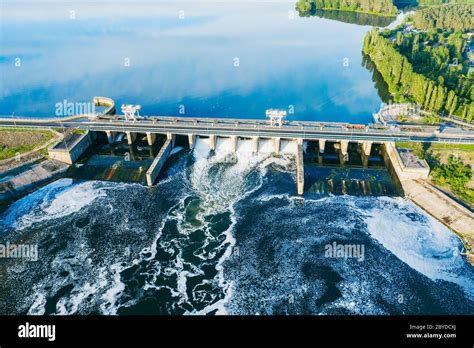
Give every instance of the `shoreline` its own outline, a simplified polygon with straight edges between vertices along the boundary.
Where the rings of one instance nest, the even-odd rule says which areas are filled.
[[[372,12],[368,12],[357,10],[344,9],[336,8],[318,8],[314,10],[317,11],[326,11],[343,12],[352,13],[363,14],[381,17],[391,18],[395,19],[398,17],[399,13],[390,13]]]
[[[406,195],[406,199],[414,203],[424,211],[447,227],[460,238],[465,250],[465,255],[468,262],[474,267],[474,255],[473,251],[474,245],[474,215],[467,209],[425,181],[419,180],[405,180],[401,182]]]
[[[427,213],[439,221],[447,227],[460,238],[463,244],[467,261],[474,267],[474,214],[468,209],[428,182],[429,174],[429,167],[425,161],[423,170],[406,167],[398,152],[394,143],[386,143],[387,156],[387,160],[394,169],[394,173],[401,185],[406,199],[414,203]]]

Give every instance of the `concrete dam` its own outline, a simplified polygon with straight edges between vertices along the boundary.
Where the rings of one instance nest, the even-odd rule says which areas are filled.
[[[94,104],[107,107],[105,111],[98,115],[79,115],[67,117],[37,118],[8,117],[0,118],[0,127],[50,128],[61,127],[82,130],[83,134],[67,138],[48,151],[51,158],[70,164],[74,163],[95,140],[98,134],[105,134],[108,142],[112,144],[125,137],[128,144],[132,145],[141,136],[151,148],[160,136],[166,139],[150,166],[146,170],[146,181],[149,186],[154,185],[172,150],[178,137],[192,150],[196,147],[207,147],[211,153],[223,149],[230,153],[251,154],[289,154],[294,157],[296,170],[295,177],[298,196],[304,193],[304,149],[310,145],[317,150],[317,160],[321,165],[328,148],[334,151],[339,165],[344,165],[356,156],[361,157],[357,160],[365,168],[368,164],[374,146],[383,147],[385,161],[392,164],[400,180],[407,176],[411,178],[427,178],[430,168],[424,163],[412,160],[395,150],[395,141],[474,144],[474,132],[470,130],[438,126],[420,125],[384,125],[380,124],[356,125],[346,123],[283,121],[281,116],[271,115],[270,120],[220,119],[161,116],[134,116],[139,106],[122,105],[123,115],[115,115],[115,103],[111,98],[95,97]]]

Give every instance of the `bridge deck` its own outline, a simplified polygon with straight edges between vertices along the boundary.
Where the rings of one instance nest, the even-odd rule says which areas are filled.
[[[357,125],[345,123],[305,121],[296,121],[286,122],[280,127],[271,126],[267,120],[190,118],[186,117],[159,116],[143,117],[134,121],[126,120],[121,116],[112,116],[111,118],[79,119],[69,119],[10,118],[0,118],[0,126],[7,127],[17,126],[46,128],[51,127],[62,127],[75,128],[94,131],[105,131],[147,133],[187,135],[191,134],[205,136],[213,135],[220,136],[256,137],[301,138],[308,140],[324,139],[328,140],[371,141],[379,142],[392,141],[408,141],[474,144],[474,131],[457,128],[418,125],[388,126],[378,124],[362,125]]]

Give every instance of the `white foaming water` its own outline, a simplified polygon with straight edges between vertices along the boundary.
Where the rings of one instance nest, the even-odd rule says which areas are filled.
[[[270,154],[274,152],[274,143],[272,139],[259,139],[259,141],[258,152],[262,154],[267,153],[265,154]]]
[[[262,194],[252,200],[254,206],[274,200],[276,204],[273,215],[281,214],[281,218],[274,218],[269,214],[260,220],[262,225],[254,225],[255,233],[250,233],[247,240],[240,241],[243,254],[240,264],[232,263],[236,270],[229,268],[225,274],[230,275],[228,281],[234,281],[233,295],[226,307],[231,314],[254,314],[256,310],[269,314],[281,310],[279,296],[293,295],[297,298],[304,293],[304,288],[308,283],[307,279],[300,270],[302,265],[310,263],[313,256],[315,265],[325,264],[324,260],[319,260],[313,245],[321,245],[321,249],[332,238],[344,238],[356,235],[357,240],[364,240],[360,234],[367,233],[382,244],[380,250],[386,249],[412,268],[429,276],[432,280],[441,279],[459,284],[466,295],[472,294],[472,281],[465,262],[456,251],[459,242],[453,233],[418,209],[400,199],[389,198],[338,196],[330,196],[315,200],[305,199],[302,206],[296,205],[295,218],[291,218],[291,214],[287,209],[295,209],[291,205],[294,200],[289,194]],[[333,314],[343,310],[355,314],[366,314],[377,315],[390,314],[390,310],[380,305],[379,296],[388,299],[387,303],[392,303],[392,293],[400,293],[401,289],[410,288],[412,278],[399,284],[394,279],[402,279],[396,271],[380,273],[385,267],[391,270],[399,269],[401,261],[395,260],[377,259],[377,255],[384,256],[385,252],[379,253],[376,248],[366,249],[367,261],[355,267],[336,261],[330,263],[341,277],[336,285],[342,296],[315,309],[322,314]],[[263,226],[311,226],[297,239],[273,238],[270,233],[257,233]],[[266,266],[260,256],[256,257],[258,242],[272,240],[272,259],[268,262],[275,262],[274,268],[262,276],[262,271]],[[309,283],[313,293],[318,298],[328,289],[318,279]],[[332,219],[330,211],[334,209],[340,214]],[[336,231],[337,237],[328,236],[328,231]],[[268,299],[268,308],[263,302]],[[299,210],[304,210],[303,214],[298,215]],[[285,201],[289,203],[287,207],[283,205]],[[324,224],[317,224],[320,219]],[[261,239],[262,235],[270,238]],[[400,306],[399,311],[406,310]],[[367,223],[367,231],[363,226]],[[394,306],[398,306],[395,299]]]
[[[46,300],[46,296],[42,293],[37,292],[36,297],[28,312],[29,315],[44,315],[45,311]]]
[[[92,248],[88,247],[89,239],[87,229],[76,229],[74,234],[70,235],[66,232],[63,238],[63,230],[56,230],[52,227],[45,227],[46,234],[50,233],[56,243],[66,242],[52,254],[45,253],[44,257],[40,258],[39,264],[42,269],[48,269],[48,273],[40,280],[29,278],[31,274],[21,275],[31,282],[29,294],[23,297],[23,303],[28,306],[25,310],[31,315],[41,315],[50,310],[57,314],[66,314],[83,313],[98,304],[104,313],[113,314],[115,308],[105,308],[107,304],[115,305],[114,299],[123,289],[119,274],[112,272],[125,259],[116,252],[103,254]],[[141,187],[135,184],[121,184],[92,181],[79,183],[75,183],[70,179],[62,179],[48,185],[16,202],[7,213],[7,218],[10,225],[16,229],[24,229],[36,223],[52,219],[59,219],[72,214],[82,216],[80,211],[86,206],[94,203],[97,198],[105,196],[108,189],[127,190],[131,186]],[[54,309],[47,307],[47,299],[53,297],[66,285],[74,287],[69,291],[65,291],[58,300]],[[108,200],[104,204],[100,203],[102,208],[109,206],[113,211],[113,207]],[[117,230],[131,231],[128,223],[123,229],[116,225]],[[122,221],[127,222],[126,217]]]
[[[242,148],[235,154],[233,154],[231,139],[219,138],[216,143],[215,155],[208,160],[210,149],[205,142],[209,139],[197,139],[196,146],[194,150],[195,163],[192,169],[190,177],[190,182],[192,190],[198,194],[202,199],[201,208],[207,213],[225,211],[234,203],[242,197],[248,190],[246,186],[247,176],[253,169],[258,161],[258,156],[252,156]],[[215,169],[215,173],[211,173],[211,168]],[[233,159],[230,163],[228,159]]]
[[[20,230],[28,227],[38,222],[65,217],[78,211],[90,204],[97,198],[106,196],[105,188],[97,188],[94,181],[85,182],[74,185],[72,179],[60,179],[23,198],[12,204],[5,214],[4,222],[14,228]]]
[[[175,146],[177,147],[174,147],[171,151],[169,156],[171,156],[183,150],[184,148],[179,146]]]
[[[246,139],[240,139],[239,137],[237,145],[237,152],[240,153],[244,153],[251,154],[252,152],[252,140]]]
[[[215,152],[218,153],[225,152],[223,153],[231,152],[231,148],[233,140],[230,138],[225,138],[217,137],[216,141],[216,145]]]
[[[308,141],[304,141],[303,144],[303,150],[305,154],[307,151],[307,150],[309,143]]]
[[[112,285],[102,296],[103,302],[100,306],[101,310],[103,314],[116,315],[117,313],[117,307],[116,303],[118,296],[122,293],[125,288],[125,284],[121,280],[120,273],[123,268],[120,263],[116,263],[110,267],[110,270],[113,274],[113,281]]]
[[[198,160],[207,159],[211,151],[210,140],[209,138],[205,138],[197,137],[196,140],[193,152],[193,154],[196,160]]]
[[[281,140],[280,148],[280,152],[283,153],[292,154],[296,154],[297,150],[297,145],[296,141],[292,140]]]
[[[218,273],[218,284],[225,294],[224,298],[199,311],[188,312],[187,314],[206,314],[213,311],[217,314],[226,314],[225,305],[232,295],[233,283],[225,280],[223,272],[223,264],[231,255],[236,241],[232,233],[237,221],[234,205],[262,186],[264,171],[257,165],[273,151],[273,145],[271,141],[260,142],[260,146],[269,151],[266,153],[252,154],[252,140],[239,140],[237,144],[237,152],[233,154],[232,144],[230,140],[223,139],[217,141],[215,155],[212,159],[204,160],[208,155],[202,149],[202,143],[194,152],[196,162],[191,173],[190,178],[192,189],[201,198],[200,211],[197,217],[199,221],[204,221],[205,216],[225,211],[230,211],[231,226],[224,232],[226,237],[223,244],[228,246],[216,265]],[[258,181],[249,184],[248,175],[254,170],[259,170]],[[227,161],[229,155],[235,155],[235,161],[231,163]],[[213,173],[216,169],[215,165],[218,165],[217,172]],[[183,280],[180,285],[183,286]]]
[[[420,211],[418,207],[402,199],[382,198],[378,199],[379,206],[366,211],[360,211],[366,218],[367,227],[371,236],[377,240],[397,257],[414,269],[433,280],[441,279],[459,284],[473,297],[474,293],[472,285],[472,280],[464,275],[465,263],[459,251],[461,244],[458,237],[438,221]],[[424,221],[413,221],[411,217],[421,216],[425,217]]]

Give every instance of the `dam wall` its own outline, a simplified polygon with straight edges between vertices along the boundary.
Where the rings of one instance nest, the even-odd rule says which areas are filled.
[[[165,142],[149,168],[146,174],[147,186],[153,186],[167,159],[173,147],[174,137],[169,137]]]
[[[53,147],[48,151],[50,159],[56,160],[68,164],[73,164],[87,149],[91,145],[93,140],[93,136],[91,132],[87,132],[83,134],[71,134],[67,136],[60,142]]]
[[[416,179],[426,180],[429,176],[430,170],[429,166],[425,160],[417,157],[409,150],[401,149],[397,149],[395,143],[391,142],[387,142],[385,145],[384,159],[387,166],[391,166],[395,172],[400,182],[405,180]]]

